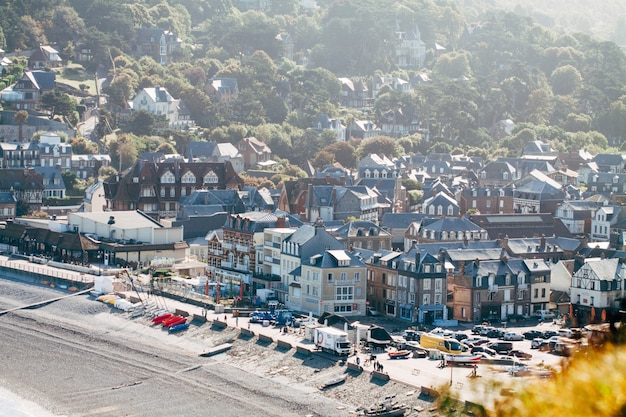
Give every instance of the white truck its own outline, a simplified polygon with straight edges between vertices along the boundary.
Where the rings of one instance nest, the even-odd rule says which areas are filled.
[[[321,348],[323,351],[336,354],[340,356],[346,356],[350,353],[352,344],[349,340],[346,332],[330,327],[320,327],[314,329],[314,340],[315,346]]]

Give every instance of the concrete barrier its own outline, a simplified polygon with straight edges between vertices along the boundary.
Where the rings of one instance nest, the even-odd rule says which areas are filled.
[[[432,398],[436,398],[439,396],[439,392],[435,389],[430,387],[422,386],[421,387],[421,393],[427,396]]]
[[[292,347],[291,343],[281,340],[277,340],[277,346],[281,348],[289,349],[293,348]]]
[[[204,316],[196,314],[193,314],[192,317],[192,321],[204,323],[207,322],[207,318]]]
[[[385,381],[389,381],[390,379],[390,377],[388,373],[381,372],[377,371],[372,371],[372,378],[373,378]]]
[[[225,328],[227,327],[227,323],[220,321],[216,319],[214,319],[213,322],[213,326],[220,328]]]
[[[189,312],[177,308],[176,310],[175,308],[175,314],[178,315],[185,317],[189,317]]]
[[[300,354],[308,355],[311,354],[311,351],[308,349],[302,346],[296,346],[296,352]]]
[[[361,372],[363,371],[363,367],[361,367],[361,366],[351,362],[348,362],[347,365],[347,369],[352,371]]]
[[[241,328],[240,330],[240,334],[243,336],[251,337],[254,336],[255,333],[254,332],[250,330],[245,328]]]
[[[259,334],[258,336],[258,340],[261,342],[273,343],[273,339],[269,336],[263,335],[264,334]]]

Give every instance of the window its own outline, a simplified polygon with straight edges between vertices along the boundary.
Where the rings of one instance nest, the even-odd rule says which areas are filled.
[[[175,189],[176,188],[172,187],[171,186],[170,191],[169,193],[170,197],[175,197],[176,191],[175,193]]]
[[[181,190],[181,196],[185,196],[187,195],[186,188],[187,187],[182,187]]]
[[[430,290],[431,286],[431,279],[424,279],[423,282],[423,290],[427,291]]]
[[[141,194],[142,197],[156,197],[154,189],[151,187],[142,187]]]
[[[534,291],[534,298],[538,298],[539,297],[539,293],[538,288],[535,288]]]
[[[451,205],[450,204],[447,208],[447,214],[448,216],[452,216],[454,213],[454,207]]]
[[[472,208],[476,208],[477,206],[477,200],[472,200]]]
[[[596,297],[592,296],[589,298],[591,299],[590,304],[592,306],[594,306],[594,300],[595,298]]]
[[[204,184],[208,184],[210,183],[214,184],[219,182],[219,177],[213,171],[209,171],[204,177],[203,182]]]
[[[332,282],[333,280],[333,273],[328,273],[327,278],[328,282]]]
[[[196,178],[192,172],[188,171],[182,176],[181,181],[182,183],[187,184],[192,184],[196,182]]]
[[[168,171],[161,176],[161,183],[167,184],[171,184],[175,183],[175,179],[174,175],[170,172]]]
[[[442,287],[443,279],[435,279],[435,291],[439,293],[442,292]]]
[[[491,207],[491,200],[486,200],[486,207],[489,208]]]
[[[335,301],[351,301],[354,299],[353,292],[353,287],[350,287],[346,286],[344,287],[337,287],[335,291]]]
[[[360,272],[355,272],[354,275],[354,279],[356,282],[360,282]]]
[[[347,273],[345,272],[341,272],[341,275],[340,276],[342,281],[348,280],[347,279]]]
[[[165,188],[161,188],[160,191],[160,195],[161,197],[165,197]]]
[[[319,281],[319,272],[314,272],[313,275],[313,281],[316,282],[314,281]]]
[[[431,265],[427,264],[426,263],[423,267],[424,273],[430,273],[431,271]]]
[[[541,293],[543,298],[547,297],[546,296],[546,288],[542,288]]]
[[[475,292],[474,295],[474,301],[476,302],[480,302],[481,300],[481,293],[479,292]]]
[[[435,294],[434,303],[434,304],[439,305],[441,304],[442,296],[441,294]]]
[[[423,305],[429,305],[431,304],[430,299],[430,294],[424,294],[423,297]]]

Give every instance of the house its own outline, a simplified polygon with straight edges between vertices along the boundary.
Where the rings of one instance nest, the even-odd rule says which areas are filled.
[[[597,209],[594,216],[591,221],[591,228],[590,241],[610,241],[613,231],[614,226],[626,220],[626,210],[622,210],[622,206],[612,205],[606,205]]]
[[[55,86],[55,71],[35,71],[25,70],[23,75],[14,85],[3,90],[1,95],[2,99],[8,103],[16,110],[40,110],[40,104],[41,96],[47,92],[51,92]]]
[[[550,144],[545,142],[541,140],[536,140],[534,141],[528,142],[525,146],[522,151],[522,155],[554,155],[557,153],[551,148]]]
[[[193,141],[189,143],[184,155],[189,161],[196,162],[221,162],[230,161],[236,173],[240,173],[244,171],[244,160],[243,158],[235,146],[230,143],[222,143],[198,141]]]
[[[481,261],[477,260],[464,265],[453,277],[450,281],[449,290],[453,296],[451,301],[454,318],[464,322],[495,321],[507,321],[511,315],[529,316],[535,311],[547,308],[550,292],[550,267],[542,260],[523,260],[502,256],[499,260]]]
[[[446,306],[447,294],[447,273],[441,260],[416,248],[412,248],[408,253],[386,251],[376,252],[367,263],[368,268],[367,283],[367,297],[370,306],[388,316],[414,323],[437,325],[448,321],[448,314]]]
[[[610,197],[613,202],[621,204],[622,202],[626,202],[626,173],[608,173],[600,172],[598,173],[590,173],[587,177],[587,187],[589,195],[599,194],[603,194]]]
[[[175,259],[184,259],[188,246],[183,239],[183,227],[167,227],[138,210],[105,212],[77,212],[68,214],[67,227],[70,232],[92,240],[92,242],[99,243],[98,253],[90,255],[105,265],[126,265],[130,263],[147,264],[156,258],[168,259],[173,263]],[[90,237],[96,237],[95,241]]]
[[[308,200],[306,203],[306,215],[309,220],[317,219],[319,218],[325,221],[338,220],[344,220],[350,217],[353,217],[361,220],[378,221],[379,210],[384,209],[391,210],[391,204],[380,203],[378,200],[380,195],[379,193],[365,186],[311,186],[308,195]]]
[[[383,228],[391,233],[392,237],[392,248],[395,250],[401,250],[407,249],[411,246],[405,246],[405,233],[412,223],[418,223],[418,226],[415,232],[419,231],[419,222],[426,216],[422,213],[389,213],[384,214],[381,219],[380,223]],[[413,240],[417,241],[417,234],[410,239],[412,242]]]
[[[599,172],[608,173],[619,174],[624,172],[625,162],[624,155],[614,154],[598,154],[590,161],[597,164]]]
[[[567,197],[567,196],[561,185],[541,172],[535,170],[519,181],[515,183],[516,187],[513,192],[513,208],[515,213],[554,213],[556,209]]]
[[[0,220],[7,220],[16,217],[17,201],[15,197],[12,192],[6,191],[0,191]]]
[[[365,82],[361,81],[353,81],[348,78],[338,78],[341,83],[340,101],[340,105],[344,107],[359,108],[370,108],[373,104],[373,99],[371,98],[369,90]]]
[[[314,292],[310,284],[319,282],[320,277],[319,272],[311,271],[308,275],[302,272],[302,265],[312,257],[320,255],[326,250],[344,250],[343,244],[327,231],[323,222],[319,220],[312,225],[305,224],[297,228],[297,230],[288,236],[281,237],[277,242],[280,249],[280,254],[278,260],[274,249],[267,249],[273,253],[272,263],[281,264],[281,286],[277,294],[279,300],[284,301],[287,308],[301,310],[302,306],[312,302],[305,299]],[[264,244],[264,252],[271,242],[266,240]],[[273,236],[271,246],[276,247]],[[361,280],[365,281],[364,273]],[[281,230],[276,233],[283,233]]]
[[[129,210],[140,209],[145,213],[156,218],[175,218],[179,208],[179,198],[190,195],[193,191],[203,189],[231,189],[240,190],[243,186],[243,181],[234,170],[230,162],[212,163],[207,162],[193,163],[185,163],[178,160],[158,163],[141,160],[137,160],[133,166],[106,181],[104,186],[108,210]]]
[[[508,162],[500,160],[496,160],[488,163],[481,169],[478,172],[479,181],[481,186],[502,187],[520,178],[520,177],[516,168]]]
[[[351,251],[357,248],[362,248],[373,251],[386,250],[391,250],[391,233],[383,229],[371,221],[351,221],[330,233],[334,236],[343,244],[345,248]]]
[[[513,188],[508,187],[475,186],[464,188],[459,194],[459,209],[461,214],[465,214],[470,210],[483,214],[508,214],[513,213]]]
[[[563,186],[569,185],[573,186],[577,185],[578,181],[579,174],[575,171],[571,170],[567,168],[562,168],[556,171],[546,173],[547,176]]]
[[[18,143],[12,142],[8,143],[0,143],[0,168],[21,168],[38,166],[40,162],[39,155],[39,145],[35,142]]]
[[[364,157],[358,162],[357,171],[358,178],[396,178],[402,175],[402,171],[389,158],[384,155],[380,156],[376,154],[369,154]]]
[[[400,78],[387,75],[374,75],[373,80],[372,97],[376,98],[380,91],[383,86],[387,86],[394,90],[402,93],[409,94],[413,92],[413,88],[409,81],[404,80]]]
[[[308,312],[313,312],[318,315],[325,313],[332,313],[343,316],[361,316],[365,314],[366,308],[366,292],[367,284],[366,277],[367,269],[365,263],[350,252],[344,249],[327,250],[303,259],[299,268],[301,276],[300,305],[292,307],[297,311]],[[295,296],[292,305],[297,301]]]
[[[63,60],[59,56],[59,54],[57,50],[50,46],[41,46],[34,51],[31,55],[28,60],[28,64],[30,68],[38,69],[49,68],[54,68],[59,67],[63,65]]]
[[[225,103],[229,102],[238,96],[238,86],[237,79],[233,78],[211,78],[207,84],[207,93],[216,98],[218,102]]]
[[[32,211],[40,210],[44,191],[43,176],[31,167],[20,169],[3,169],[0,178],[0,192],[9,192],[14,195],[15,199],[27,203]]]
[[[459,216],[459,206],[456,200],[448,195],[448,194],[442,191],[435,195],[426,199],[422,203],[422,211],[428,215],[433,216]]]
[[[285,268],[286,262],[282,262],[283,258],[281,254],[283,247],[283,243],[299,229],[293,226],[291,227],[282,227],[266,228],[263,232],[263,245],[257,250],[258,256],[258,260],[254,276],[257,283],[257,289],[264,288],[274,290],[278,301],[286,303],[290,300],[290,296],[293,292],[289,282],[288,273],[294,269],[294,263]],[[300,298],[296,291],[296,300]],[[299,300],[295,305],[300,305]]]
[[[371,120],[353,120],[349,125],[347,132],[347,139],[355,138],[363,140],[369,139],[375,137],[380,136],[382,132],[380,128]]]
[[[295,44],[293,39],[289,33],[285,32],[282,32],[276,35],[276,40],[279,42],[281,54],[282,57],[291,61],[293,61],[294,55],[294,48]]]
[[[171,129],[186,129],[194,126],[196,124],[190,118],[189,112],[184,103],[181,99],[174,99],[165,88],[157,86],[156,87],[144,88],[133,98],[129,105],[134,111],[138,111],[142,110],[158,117],[164,117],[167,122],[167,126]]]
[[[215,254],[208,252],[209,265],[217,263],[214,258],[219,258],[221,263],[211,270],[211,278],[219,282],[237,282],[242,292],[241,296],[248,296],[256,294],[255,288],[264,288],[267,281],[256,274],[253,278],[253,273],[258,272],[257,263],[263,262],[257,255],[257,248],[263,244],[265,228],[289,227],[289,219],[285,216],[264,212],[245,212],[247,213],[231,214],[223,228],[223,235],[221,247],[223,252]]]
[[[398,138],[405,136],[410,135],[419,131],[419,119],[416,113],[416,109],[411,106],[393,108],[380,115],[379,119],[382,135]]]
[[[571,281],[570,296],[573,313],[580,323],[606,322],[607,314],[619,310],[621,301],[624,297],[624,288],[626,273],[626,269],[621,259],[590,258],[584,260],[584,265],[573,274]]]
[[[426,55],[426,44],[422,40],[419,28],[416,24],[412,29],[403,32],[397,24],[396,30],[395,63],[400,68],[406,68],[416,70],[421,68],[424,63]]]
[[[336,118],[332,118],[327,114],[319,114],[313,128],[315,130],[320,132],[324,130],[330,130],[334,132],[336,136],[336,141],[341,142],[346,141],[346,127],[343,125],[341,120]]]
[[[71,155],[71,166],[70,170],[76,174],[79,179],[97,178],[100,167],[107,167],[111,165],[111,157],[107,154],[87,154],[83,155]]]
[[[69,170],[71,168],[72,148],[70,144],[61,141],[61,137],[59,135],[52,133],[45,133],[40,136],[39,150],[40,160],[40,167],[56,167],[58,166],[65,170]]]
[[[380,194],[379,201],[380,203],[392,203],[392,211],[396,213],[401,213],[409,211],[409,202],[407,190],[402,184],[402,177],[396,177],[394,178],[363,178],[358,181],[358,185],[366,186],[374,190]],[[383,210],[383,212],[379,212],[379,217],[381,217],[388,210]]]
[[[162,65],[165,65],[173,61],[173,55],[182,47],[182,40],[172,31],[160,28],[138,28],[134,31],[136,36],[133,53],[136,57],[149,56]]]
[[[591,220],[595,217],[595,213],[602,204],[596,201],[584,200],[580,200],[576,201],[565,201],[557,207],[555,214],[569,230],[572,235],[588,235],[591,231]]]
[[[278,207],[281,210],[296,215],[300,215],[306,218],[307,212],[307,206],[312,185],[313,186],[321,185],[319,186],[345,185],[345,177],[337,179],[332,176],[322,176],[324,177],[307,178],[303,178],[292,181],[284,181],[279,200]]]
[[[239,141],[235,146],[243,158],[244,168],[246,170],[254,168],[261,163],[270,162],[272,155],[272,150],[264,142],[254,137],[248,137]]]
[[[103,183],[100,179],[91,184],[85,191],[85,195],[83,198],[82,211],[87,212],[102,212],[106,210],[106,202]]]
[[[61,170],[57,167],[46,167],[43,166],[34,168],[36,172],[42,175],[43,187],[42,198],[48,198],[53,197],[63,199],[66,195],[66,186],[61,174]]]

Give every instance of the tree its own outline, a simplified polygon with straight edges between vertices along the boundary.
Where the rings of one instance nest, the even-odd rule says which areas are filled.
[[[72,147],[72,153],[77,155],[94,154],[98,154],[98,147],[96,143],[87,141],[87,139],[83,137],[76,137],[71,139],[70,143]]]
[[[565,65],[554,70],[551,75],[550,82],[554,94],[559,95],[566,95],[571,94],[578,90],[582,83],[582,77],[579,71],[574,67],[570,65]]]
[[[139,136],[147,136],[152,135],[155,133],[157,125],[157,120],[156,116],[149,112],[145,110],[138,110],[134,111],[128,119],[124,127],[126,132],[132,133]]]
[[[21,198],[17,200],[16,205],[16,216],[23,216],[28,215],[31,211],[29,203],[25,200]]]
[[[118,172],[114,167],[110,166],[101,166],[98,170],[98,178],[102,179],[106,179],[112,177],[112,176],[117,174]]]
[[[362,158],[370,154],[376,154],[380,156],[384,155],[390,158],[400,156],[401,152],[401,148],[394,139],[386,136],[379,136],[370,139],[364,140],[357,150],[357,154]]]
[[[51,111],[52,116],[59,115],[70,117],[74,115],[76,111],[76,101],[69,95],[57,89],[53,90],[55,91],[44,93],[41,97],[41,103],[43,107]]]
[[[29,115],[27,111],[25,110],[18,110],[14,115],[14,120],[19,126],[19,141],[23,143],[23,125],[27,122]]]
[[[72,171],[66,170],[65,170],[61,172],[62,179],[65,184],[68,196],[69,195],[76,195],[76,193],[75,186],[78,184],[79,180],[76,173]]]

